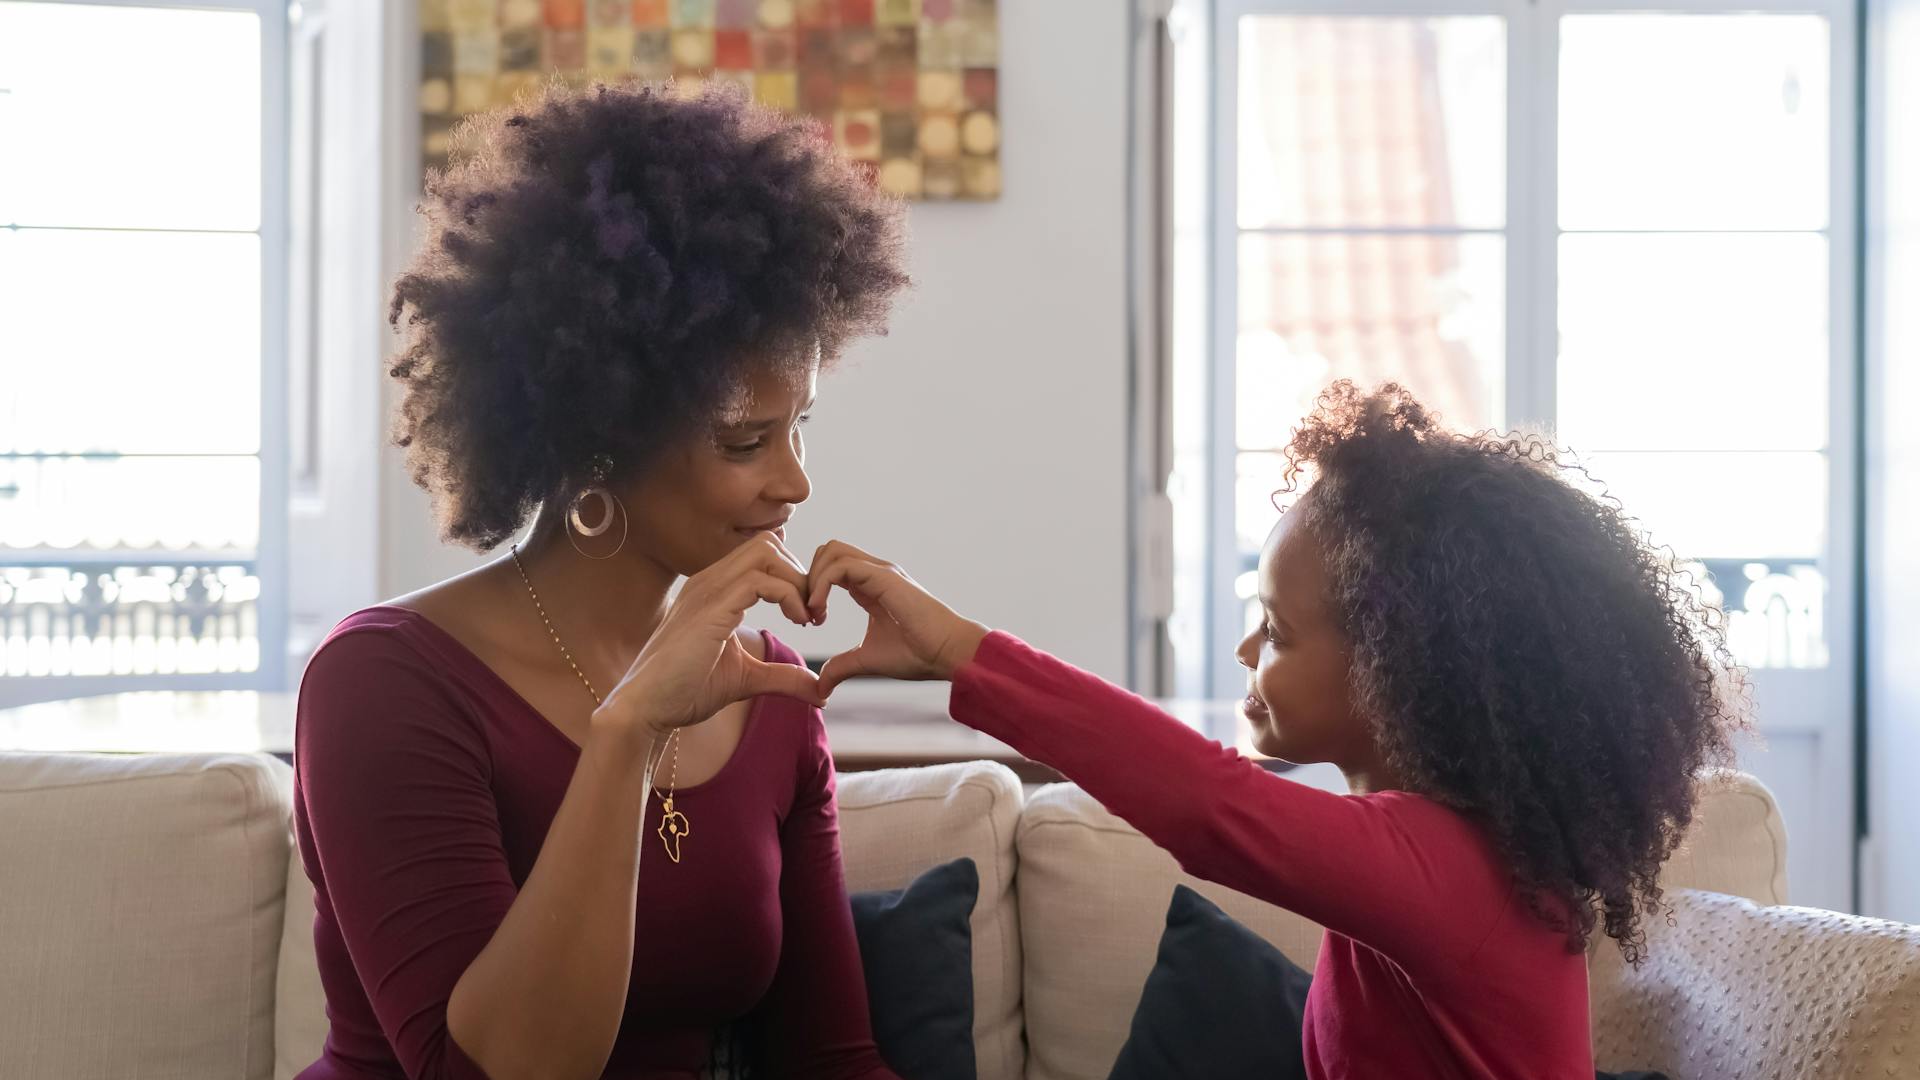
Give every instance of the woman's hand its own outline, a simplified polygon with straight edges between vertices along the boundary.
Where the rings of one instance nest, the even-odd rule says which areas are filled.
[[[793,697],[818,707],[826,700],[816,676],[803,666],[757,660],[740,642],[737,633],[746,612],[763,600],[776,604],[791,620],[804,626],[813,623],[806,604],[807,575],[777,536],[771,532],[757,535],[708,568],[688,578],[658,628],[594,716],[594,723],[659,740],[678,728],[700,723],[733,702],[769,693]]]
[[[843,587],[868,614],[869,625],[861,645],[828,659],[820,675],[818,687],[823,698],[847,678],[869,676],[911,680],[945,679],[971,659],[989,628],[959,615],[921,587],[899,567],[837,540],[817,550],[808,575],[807,609],[824,621],[828,594],[833,585]]]

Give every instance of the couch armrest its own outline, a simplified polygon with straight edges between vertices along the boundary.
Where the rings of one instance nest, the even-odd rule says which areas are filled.
[[[1591,990],[1596,1065],[1606,1070],[1659,1069],[1681,1080],[1730,1077],[1794,1077],[1803,1080],[1920,1075],[1920,927],[1806,908],[1757,906],[1746,899],[1677,888],[1666,894],[1673,918],[1646,918],[1647,957],[1637,969],[1627,966],[1611,942],[1603,940],[1593,955]]]

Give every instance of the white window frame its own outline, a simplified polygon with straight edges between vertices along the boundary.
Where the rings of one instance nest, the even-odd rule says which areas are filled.
[[[1757,669],[1751,675],[1760,733],[1773,745],[1809,743],[1795,777],[1819,795],[1795,826],[1795,882],[1816,883],[1813,890],[1798,887],[1794,901],[1837,908],[1852,907],[1857,888],[1838,893],[1833,883],[1853,881],[1856,860],[1856,760],[1860,515],[1858,237],[1858,33],[1856,5],[1838,0],[1282,0],[1212,0],[1211,185],[1209,399],[1207,656],[1210,695],[1236,698],[1244,678],[1231,653],[1242,634],[1240,606],[1229,599],[1239,566],[1234,517],[1236,418],[1233,410],[1238,296],[1237,239],[1238,24],[1242,15],[1417,16],[1502,16],[1507,26],[1507,183],[1505,229],[1329,228],[1274,231],[1419,235],[1504,234],[1506,241],[1505,385],[1494,414],[1509,427],[1552,429],[1555,417],[1558,350],[1557,331],[1557,105],[1559,25],[1564,15],[1617,12],[1813,14],[1829,21],[1831,86],[1829,216],[1823,233],[1829,244],[1830,363],[1827,548],[1821,560],[1828,584],[1824,633],[1831,661],[1824,669]]]
[[[50,0],[56,3],[110,7],[239,11],[258,15],[261,38],[261,142],[259,247],[261,295],[260,470],[259,539],[251,558],[214,553],[210,559],[250,565],[262,586],[256,608],[259,627],[259,662],[256,671],[240,672],[19,677],[5,679],[0,692],[0,708],[44,700],[143,690],[279,690],[287,683],[288,469],[286,364],[289,321],[289,102],[287,7],[284,0]],[[137,564],[209,562],[209,557],[190,552],[177,559],[130,553],[117,557],[112,553],[74,557],[56,551],[27,549],[7,553],[3,561],[14,566],[113,566],[120,557]]]

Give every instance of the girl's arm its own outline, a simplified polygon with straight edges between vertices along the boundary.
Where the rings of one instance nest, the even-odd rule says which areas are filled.
[[[1186,871],[1291,910],[1398,958],[1446,947],[1449,929],[1461,931],[1453,945],[1472,950],[1503,904],[1508,890],[1486,845],[1463,818],[1424,799],[1399,793],[1359,797],[1337,795],[1288,781],[1203,735],[1139,697],[1000,633],[984,637],[973,660],[954,674],[950,709],[954,718],[1006,742],[1028,757],[1054,767],[1174,856]]]
[[[1485,840],[1461,815],[1420,797],[1399,793],[1343,797],[1287,781],[1195,731],[1129,692],[954,613],[896,566],[836,541],[818,552],[809,576],[809,607],[820,617],[829,587],[840,585],[870,614],[863,644],[828,661],[820,681],[825,694],[851,676],[952,680],[951,714],[1059,771],[1171,853],[1191,873],[1289,909],[1409,963],[1468,959],[1513,898],[1510,876]]]

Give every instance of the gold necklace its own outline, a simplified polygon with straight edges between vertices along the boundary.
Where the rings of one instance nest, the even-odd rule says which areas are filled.
[[[654,794],[662,800],[662,818],[657,830],[671,860],[677,864],[681,861],[681,844],[690,833],[690,825],[684,813],[676,811],[674,798],[677,788],[678,743],[679,729],[675,728],[666,739],[673,752],[668,791],[663,795],[649,782]],[[598,706],[603,699],[577,664],[553,627],[521,561],[516,543],[509,548],[515,564],[549,634],[564,658]],[[661,757],[666,757],[666,749],[662,748]],[[647,765],[655,765],[651,756]]]

